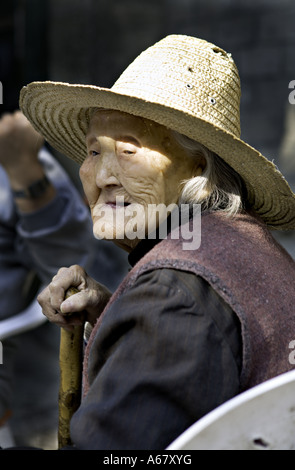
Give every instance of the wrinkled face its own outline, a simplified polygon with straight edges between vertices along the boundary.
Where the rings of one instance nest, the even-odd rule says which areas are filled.
[[[200,173],[197,162],[178,145],[167,128],[150,121],[117,111],[99,110],[92,117],[86,138],[87,150],[87,156],[80,170],[80,176],[91,211],[94,235],[98,238],[111,239],[129,251],[149,232],[154,229],[154,216],[151,216],[151,209],[161,204],[166,207],[173,203],[177,203],[183,181]]]

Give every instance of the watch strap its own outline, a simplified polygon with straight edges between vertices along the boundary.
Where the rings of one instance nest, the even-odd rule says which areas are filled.
[[[29,186],[25,189],[21,190],[14,190],[12,191],[14,198],[36,199],[40,197],[46,190],[50,184],[50,183],[46,175],[41,179],[36,181]]]

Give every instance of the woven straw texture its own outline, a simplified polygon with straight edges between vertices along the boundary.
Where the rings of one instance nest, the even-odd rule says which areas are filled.
[[[118,110],[155,121],[181,133],[201,143],[220,156],[241,175],[245,182],[248,193],[248,199],[253,208],[272,229],[295,229],[295,196],[284,178],[274,165],[256,150],[240,139],[240,81],[238,71],[231,55],[207,41],[187,36],[171,35],[163,39],[140,54],[123,73],[111,89],[106,89],[101,87],[52,82],[33,82],[21,90],[20,101],[20,108],[33,125],[54,148],[81,164],[86,156],[85,135],[87,131],[91,114],[95,108]]]

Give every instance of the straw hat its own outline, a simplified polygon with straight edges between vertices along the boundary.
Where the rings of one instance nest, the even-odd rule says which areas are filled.
[[[140,54],[123,73],[111,89],[91,86],[52,82],[33,82],[21,90],[20,105],[23,112],[33,125],[54,148],[81,164],[86,156],[85,136],[91,114],[94,108],[118,110],[149,119],[181,133],[201,143],[224,159],[244,179],[248,192],[248,199],[253,208],[272,229],[295,229],[295,196],[282,175],[273,164],[253,148],[240,139],[240,83],[238,71],[230,54],[208,42],[197,38],[180,35],[170,35],[160,41]]]

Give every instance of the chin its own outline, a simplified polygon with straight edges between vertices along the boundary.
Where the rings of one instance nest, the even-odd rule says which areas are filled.
[[[113,240],[117,238],[119,234],[116,231],[114,226],[106,221],[102,220],[104,219],[98,219],[100,220],[96,220],[93,224],[93,233],[95,238],[99,240]],[[123,237],[120,238],[124,238],[124,234],[123,232]]]

